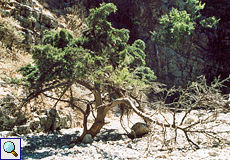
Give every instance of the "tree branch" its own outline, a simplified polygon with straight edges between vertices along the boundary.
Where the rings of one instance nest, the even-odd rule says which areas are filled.
[[[75,108],[77,108],[84,116],[86,114],[84,110],[77,106],[72,102],[68,100],[64,100],[60,99],[50,96],[46,95],[48,94],[43,93],[43,95],[47,97],[52,99],[57,100],[68,103],[74,107]]]

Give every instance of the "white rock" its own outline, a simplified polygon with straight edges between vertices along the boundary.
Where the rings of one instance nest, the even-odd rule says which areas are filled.
[[[0,132],[0,137],[6,138],[6,137],[14,135],[15,134],[11,131],[4,131]]]
[[[215,157],[219,156],[219,153],[215,151],[212,151],[208,153],[210,156]]]

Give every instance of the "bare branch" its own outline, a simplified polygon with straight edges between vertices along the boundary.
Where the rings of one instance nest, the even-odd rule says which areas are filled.
[[[49,98],[56,100],[57,100],[68,103],[73,106],[73,107],[77,109],[84,115],[85,115],[85,111],[79,107],[77,106],[69,100],[64,100],[53,97],[48,95],[44,93],[42,94]],[[81,99],[81,101],[82,101],[82,100]]]

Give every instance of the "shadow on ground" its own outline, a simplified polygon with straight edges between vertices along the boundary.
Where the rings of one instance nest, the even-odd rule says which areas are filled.
[[[114,141],[123,140],[127,138],[127,134],[123,134],[117,133],[119,132],[115,129],[103,129],[95,138],[96,141],[101,141],[99,140],[108,141]]]
[[[61,154],[63,156],[67,156],[71,154],[69,150],[70,147],[69,142],[81,135],[79,135],[79,131],[75,131],[75,133],[70,134],[50,133],[52,134],[34,135],[30,136],[26,135],[22,137],[23,141],[26,141],[27,145],[23,147],[22,147],[21,151],[22,159],[40,159],[56,155],[60,152],[58,149],[62,149]],[[106,143],[109,141],[116,141],[128,139],[127,134],[122,134],[118,133],[118,130],[114,129],[102,129],[100,133],[96,136],[94,140],[97,142],[101,141],[101,140]],[[96,147],[104,155],[108,155],[109,157],[109,153],[107,153],[101,149],[96,146],[93,147]],[[79,143],[80,144],[75,144],[82,147],[87,147],[87,145],[83,145]]]
[[[55,150],[58,149],[62,149],[69,148],[68,144],[72,139],[77,137],[79,132],[79,131],[74,132],[76,133],[70,134],[66,134],[54,133],[46,135],[41,135],[25,136],[21,138],[25,141],[26,141],[27,145],[21,148],[21,155],[22,159],[25,159],[30,158],[35,159],[33,158],[39,159],[54,155],[55,155]],[[67,152],[64,154],[68,155],[69,153]]]

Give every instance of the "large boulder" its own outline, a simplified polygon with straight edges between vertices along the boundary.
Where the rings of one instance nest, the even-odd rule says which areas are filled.
[[[34,114],[34,116],[33,120],[29,122],[30,124],[30,129],[34,132],[39,132],[44,131],[48,132],[62,129],[66,129],[74,127],[75,125],[72,114],[70,113],[63,113],[62,111],[54,109],[48,109],[46,110],[41,110],[37,113],[39,114]]]
[[[138,122],[134,124],[131,129],[131,133],[127,135],[129,136],[128,137],[132,139],[135,138],[140,138],[144,135],[149,133],[151,131],[149,127],[144,123],[140,122]]]

